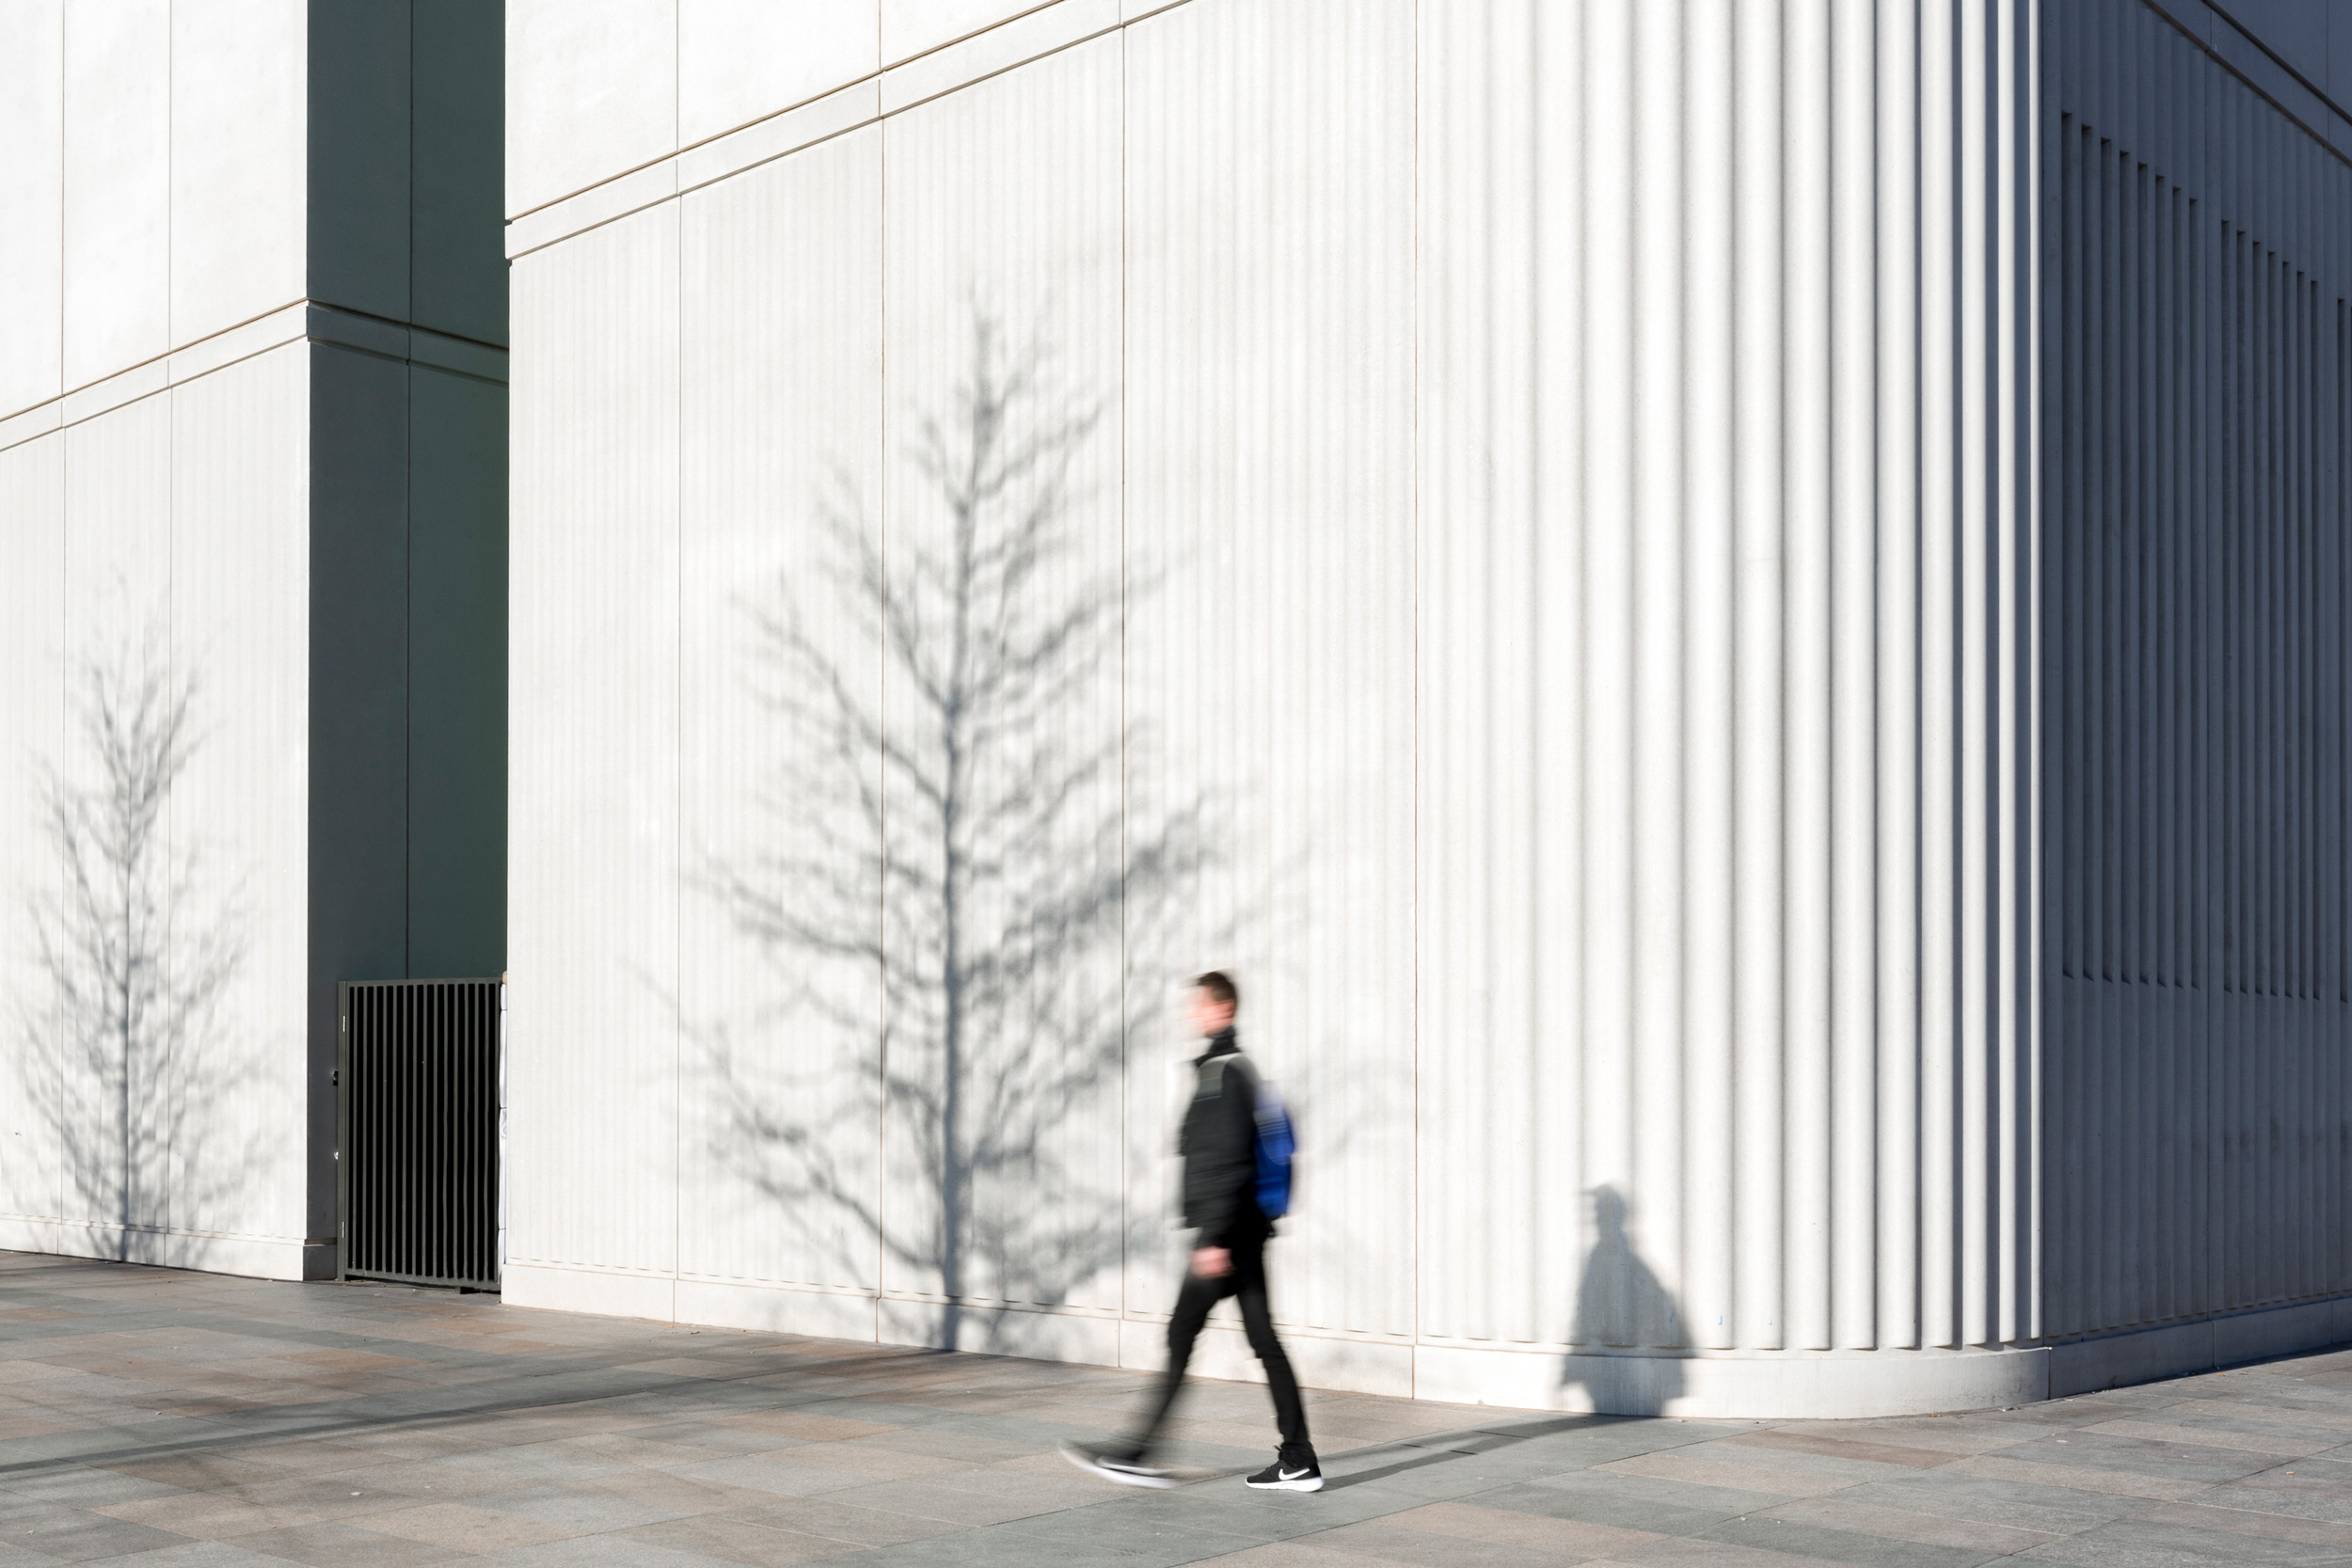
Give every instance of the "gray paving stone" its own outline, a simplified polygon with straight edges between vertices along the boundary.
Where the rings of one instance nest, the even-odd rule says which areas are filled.
[[[466,1506],[559,1526],[583,1534],[613,1530],[685,1516],[691,1511],[656,1505],[598,1492],[553,1486],[474,1496],[461,1499]]]
[[[1461,1499],[1476,1505],[1668,1534],[1697,1534],[1729,1519],[1766,1510],[1777,1499],[1755,1494],[1608,1473],[1584,1471],[1475,1494]]]
[[[285,1568],[287,1559],[266,1555],[231,1542],[190,1542],[182,1544],[97,1560],[91,1568]]]
[[[1137,1372],[540,1313],[408,1287],[296,1285],[0,1254],[9,1304],[72,1316],[0,1320],[0,1358],[76,1370],[0,1387],[7,1407],[70,1429],[0,1443],[0,1568],[49,1568],[60,1556],[181,1568],[289,1561],[409,1568],[508,1541],[491,1561],[665,1565],[818,1560],[966,1564],[1170,1563],[1249,1551],[1267,1563],[1375,1560],[1454,1568],[1534,1568],[1606,1548],[1615,1562],[1716,1567],[1804,1561],[1956,1568],[2006,1549],[2085,1566],[2352,1561],[2352,1354],[2330,1354],[2004,1412],[1850,1423],[1719,1421],[1554,1416],[1311,1393],[1331,1485],[1314,1497],[1254,1494],[1239,1482],[1273,1447],[1263,1387],[1200,1383],[1183,1411],[1198,1427],[1163,1455],[1203,1480],[1159,1494],[1104,1486],[1062,1466],[1054,1445],[1124,1429],[1152,1381]],[[414,1495],[405,1536],[349,1512],[344,1488]],[[262,1528],[224,1542],[191,1541],[169,1530],[175,1487],[189,1492],[188,1528]],[[1681,1450],[1641,1474],[1597,1466]],[[1778,1477],[1813,1498],[1786,1503],[1767,1490]]]
[[[2058,1534],[2070,1534],[2092,1528],[2108,1519],[2136,1512],[2146,1505],[2140,1499],[2024,1482],[1931,1471],[1908,1480],[1867,1483],[1837,1494],[1841,1497],[1894,1509],[1931,1513]]]
[[[2223,1556],[2199,1549],[2198,1544],[2163,1536],[2141,1537],[2109,1527],[2064,1541],[2042,1545],[2023,1556],[2025,1560],[2073,1565],[2076,1568],[2248,1568],[2258,1562],[2290,1561],[2306,1568],[2352,1563],[2352,1555],[2314,1552],[2306,1547],[2301,1555],[2285,1559],[2249,1556],[2233,1551]]]
[[[1703,1532],[1702,1539],[1829,1561],[1865,1565],[1868,1568],[1973,1568],[2007,1554],[1929,1544],[1808,1524],[1750,1515],[1722,1523]]]
[[[730,1560],[695,1552],[684,1551],[628,1536],[612,1534],[569,1539],[532,1546],[511,1548],[469,1560],[478,1562],[505,1565],[509,1568],[735,1568]]]
[[[10,1516],[0,1528],[0,1544],[29,1549],[61,1561],[80,1562],[185,1544],[190,1539],[184,1535],[106,1515],[61,1506],[29,1511]]]
[[[2308,1563],[2352,1560],[2352,1549],[2317,1547],[2306,1543],[2173,1524],[2156,1524],[2136,1519],[2122,1519],[2038,1550],[2036,1554],[2051,1560],[2090,1564],[2131,1561],[2130,1553],[2150,1554],[2152,1561],[2172,1554],[2185,1554],[2180,1560],[2205,1563]]]

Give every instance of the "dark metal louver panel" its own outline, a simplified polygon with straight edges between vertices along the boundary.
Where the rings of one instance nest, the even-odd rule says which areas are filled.
[[[340,988],[340,1099],[341,1275],[495,1290],[499,1275],[500,983],[495,980],[345,982]]]

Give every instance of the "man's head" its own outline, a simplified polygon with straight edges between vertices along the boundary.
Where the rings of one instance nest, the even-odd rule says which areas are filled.
[[[1210,1037],[1232,1026],[1238,1005],[1238,988],[1230,976],[1221,971],[1211,971],[1198,976],[1192,984],[1190,1019],[1197,1032],[1203,1037]]]

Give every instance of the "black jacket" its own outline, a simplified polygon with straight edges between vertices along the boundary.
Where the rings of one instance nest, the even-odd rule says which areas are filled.
[[[1271,1224],[1258,1208],[1255,1196],[1257,1177],[1255,1081],[1240,1054],[1235,1031],[1227,1029],[1212,1038],[1202,1056],[1196,1058],[1196,1090],[1184,1117],[1177,1149],[1184,1161],[1183,1199],[1184,1224],[1197,1229],[1196,1246],[1227,1246],[1271,1234]]]

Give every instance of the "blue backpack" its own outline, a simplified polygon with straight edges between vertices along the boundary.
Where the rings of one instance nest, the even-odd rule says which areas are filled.
[[[1278,1092],[1256,1073],[1253,1066],[1238,1054],[1234,1059],[1252,1084],[1256,1126],[1255,1148],[1257,1172],[1255,1196],[1258,1207],[1269,1220],[1285,1216],[1291,1202],[1296,1141],[1294,1125]]]

